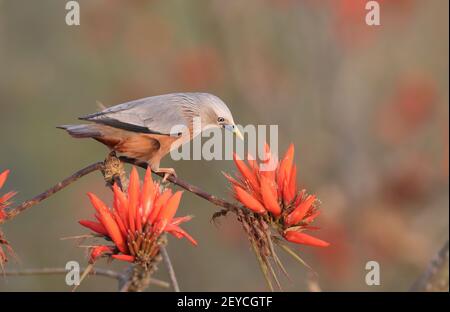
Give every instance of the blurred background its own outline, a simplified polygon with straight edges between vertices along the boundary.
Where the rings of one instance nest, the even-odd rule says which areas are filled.
[[[96,100],[108,106],[138,98],[178,91],[204,91],[216,94],[226,101],[239,124],[279,124],[280,150],[283,154],[290,142],[295,144],[300,184],[322,200],[322,214],[317,223],[322,229],[317,236],[333,243],[328,249],[294,247],[318,273],[320,286],[325,291],[406,291],[424,270],[428,262],[449,237],[449,136],[449,81],[448,0],[381,0],[381,26],[368,27],[365,23],[365,0],[253,0],[239,1],[127,0],[80,0],[81,26],[65,25],[65,0],[0,0],[0,171],[11,168],[11,176],[0,193],[17,189],[16,203],[32,197],[86,165],[103,159],[108,151],[95,141],[73,139],[54,126],[76,122],[77,117],[97,110]],[[195,249],[183,240],[170,239],[169,249],[182,291],[266,291],[264,280],[247,240],[233,216],[223,218],[217,226],[209,222],[217,207],[186,192],[178,215],[196,215],[185,227],[200,243]],[[86,264],[86,254],[72,241],[61,241],[61,237],[87,233],[76,221],[92,217],[93,211],[84,193],[91,191],[108,200],[111,196],[99,174],[92,174],[1,227],[20,258],[7,264],[8,269],[64,267],[70,259]],[[221,171],[234,172],[232,161],[173,161],[167,158],[162,165],[175,168],[181,178],[223,197],[230,195]],[[67,291],[63,276],[8,277],[0,277],[0,291]],[[280,252],[293,281],[282,278],[285,291],[307,291],[307,269]],[[103,277],[90,277],[81,285],[82,291],[115,291],[118,285]],[[365,285],[366,261],[377,260],[381,267],[381,287]],[[168,280],[165,268],[161,265],[155,277]],[[116,262],[112,267],[121,270],[126,266]],[[150,291],[165,290],[153,286]],[[103,260],[99,267],[109,267]]]

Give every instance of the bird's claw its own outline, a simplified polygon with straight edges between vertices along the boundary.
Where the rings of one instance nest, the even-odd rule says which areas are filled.
[[[176,178],[177,176],[174,169],[172,168],[161,168],[155,171],[158,173],[164,173],[163,180],[162,178],[162,183],[166,183],[167,182],[169,177],[172,176]]]
[[[169,173],[165,173],[163,179],[162,178],[162,183],[167,183],[167,181],[171,174]]]

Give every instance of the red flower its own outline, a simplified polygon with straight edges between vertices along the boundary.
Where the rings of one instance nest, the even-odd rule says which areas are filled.
[[[294,243],[301,244],[318,247],[328,247],[329,243],[304,233],[302,233],[295,231],[286,231],[284,237],[289,241]]]
[[[89,261],[89,263],[93,264],[99,258],[105,255],[106,254],[111,254],[113,253],[113,249],[112,248],[108,246],[101,245],[99,246],[92,247],[90,254]]]
[[[0,270],[4,269],[3,268],[3,264],[7,261],[7,253],[14,255],[13,251],[7,240],[4,238],[3,234],[0,229]],[[0,197],[0,223],[5,219],[6,215],[4,209],[10,204],[9,200],[17,193],[15,192],[9,192],[4,195]],[[8,177],[10,171],[6,170],[0,174],[0,189],[2,188]],[[3,250],[5,247],[6,251]]]
[[[276,229],[280,230],[281,235],[287,240],[294,243],[321,247],[325,247],[330,244],[301,232],[310,228],[309,224],[319,215],[318,205],[318,201],[315,195],[307,195],[305,190],[299,190],[296,179],[297,175],[296,165],[294,163],[294,148],[293,144],[290,145],[284,157],[279,163],[271,153],[269,147],[266,143],[265,148],[265,159],[259,163],[255,160],[249,160],[248,165],[235,154],[234,161],[240,174],[236,179],[225,174],[226,178],[231,182],[235,197],[241,204],[255,213],[265,216],[274,224]]]
[[[97,221],[82,220],[78,222],[85,227],[113,242],[114,246],[106,245],[92,247],[90,254],[90,263],[94,263],[99,257],[110,256],[117,260],[147,264],[159,253],[159,239],[162,233],[167,232],[178,238],[186,238],[194,245],[198,244],[191,236],[179,227],[180,223],[189,221],[191,217],[174,218],[175,214],[178,208],[182,194],[181,190],[172,194],[172,190],[163,188],[157,183],[153,182],[150,168],[146,173],[143,185],[141,187],[137,170],[133,167],[127,192],[123,192],[117,185],[113,185],[114,198],[113,209],[108,208],[95,194],[88,193],[90,200],[96,211],[95,217]]]
[[[0,221],[2,221],[6,216],[4,209],[10,204],[9,201],[16,193],[17,192],[9,192],[4,195],[0,197]],[[0,189],[2,188],[8,177],[10,170],[6,170],[0,174]]]

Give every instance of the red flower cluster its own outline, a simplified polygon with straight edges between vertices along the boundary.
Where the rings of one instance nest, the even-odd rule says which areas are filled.
[[[0,230],[0,269],[4,268],[3,267],[3,263],[7,262],[7,252],[12,255],[14,254],[12,249],[8,242],[4,237],[2,232]],[[9,192],[4,195],[0,197],[0,223],[6,216],[4,209],[9,205],[9,201],[17,192]],[[2,188],[7,179],[9,174],[9,169],[0,174],[0,189]],[[6,250],[6,253],[3,249],[3,246]]]
[[[102,256],[110,256],[115,259],[130,262],[145,264],[152,260],[159,252],[158,240],[163,232],[167,232],[178,238],[187,238],[193,245],[197,245],[196,241],[178,225],[190,220],[190,216],[174,218],[179,205],[182,194],[181,190],[172,194],[172,189],[165,189],[152,180],[151,169],[147,170],[142,188],[137,170],[133,167],[131,174],[127,193],[123,192],[117,185],[113,185],[114,197],[114,209],[110,209],[94,194],[88,193],[91,202],[97,212],[95,216],[98,222],[85,220],[78,221],[80,224],[113,242],[115,246],[103,245],[92,248],[90,255],[90,264]]]
[[[6,216],[6,214],[4,210],[9,204],[9,200],[17,193],[15,192],[9,192],[4,195],[0,197],[0,221],[4,219]],[[8,170],[6,170],[0,174],[0,189],[2,188],[8,177],[10,171]]]
[[[235,154],[233,159],[241,175],[236,179],[230,176],[225,175],[232,185],[235,198],[247,208],[251,210],[256,214],[267,215],[280,231],[282,236],[287,240],[294,243],[320,247],[328,247],[329,243],[304,233],[305,230],[312,230],[317,228],[309,226],[320,213],[318,209],[318,202],[315,195],[307,195],[305,190],[299,190],[297,184],[297,169],[294,163],[294,145],[290,145],[284,157],[280,162],[271,154],[269,146],[266,143],[264,160],[259,163],[255,160],[249,158],[248,165]]]

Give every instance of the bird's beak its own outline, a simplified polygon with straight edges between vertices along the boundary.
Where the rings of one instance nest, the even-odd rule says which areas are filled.
[[[243,141],[244,141],[244,137],[237,126],[235,126],[234,129],[233,133],[240,139]]]
[[[235,125],[225,125],[224,128],[229,131],[233,133],[240,139],[244,141],[244,138],[238,127]]]

